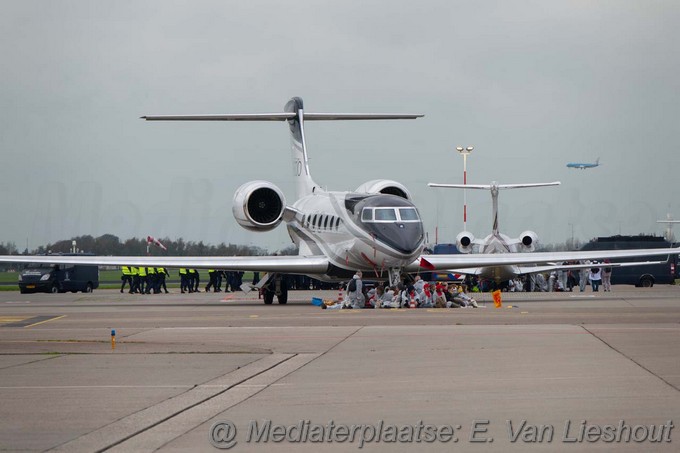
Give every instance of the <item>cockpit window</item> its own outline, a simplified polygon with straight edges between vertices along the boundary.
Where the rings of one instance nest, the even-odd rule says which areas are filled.
[[[388,208],[384,207],[377,208],[367,207],[362,209],[362,221],[367,223],[376,222],[419,222],[420,220],[416,208],[402,208],[393,207]]]
[[[396,221],[397,219],[396,212],[394,208],[376,208],[374,211],[376,221]]]
[[[416,209],[412,208],[399,208],[399,214],[402,221],[418,221],[419,219]]]

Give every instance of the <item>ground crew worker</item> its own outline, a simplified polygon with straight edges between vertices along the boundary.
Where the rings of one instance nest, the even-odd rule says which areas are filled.
[[[132,292],[133,280],[132,276],[133,276],[129,266],[121,266],[122,275],[121,277],[122,283],[120,291],[123,294],[126,282],[128,283],[130,289],[130,293]]]
[[[148,281],[146,267],[141,266],[143,267],[138,267],[139,281],[139,292],[144,295],[146,289],[148,285]]]
[[[179,270],[180,282],[181,293],[185,293],[188,288],[188,273],[186,268],[180,268]]]

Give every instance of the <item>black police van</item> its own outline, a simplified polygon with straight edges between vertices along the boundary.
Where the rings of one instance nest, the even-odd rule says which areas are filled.
[[[67,291],[74,292],[80,291],[86,293],[90,293],[99,286],[99,273],[98,266],[90,265],[54,264],[42,263],[28,263],[21,272],[18,278],[18,284],[21,293],[39,292],[62,293]],[[52,256],[76,256],[73,254],[55,254]],[[78,254],[78,256],[84,256],[89,254]]]
[[[670,255],[668,261],[664,261],[657,264],[616,267],[612,267],[611,284],[630,284],[640,287],[651,287],[655,284],[673,284],[677,274],[677,265],[678,255]],[[584,245],[581,249],[582,251],[599,250],[620,250],[658,248],[671,248],[673,245],[662,237],[649,235],[629,236],[616,235],[608,237],[599,237]],[[660,256],[619,259],[615,260],[619,262],[629,262],[662,261],[666,257]],[[605,263],[600,263],[600,267],[604,267]]]

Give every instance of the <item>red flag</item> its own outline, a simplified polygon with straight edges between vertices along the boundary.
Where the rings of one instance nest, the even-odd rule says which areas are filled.
[[[427,269],[430,270],[434,270],[436,269],[434,265],[433,265],[423,257],[421,257],[420,264],[419,264],[421,268]]]

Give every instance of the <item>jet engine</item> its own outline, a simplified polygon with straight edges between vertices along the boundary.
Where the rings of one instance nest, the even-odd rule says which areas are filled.
[[[520,241],[519,247],[521,252],[531,252],[535,250],[535,247],[538,241],[538,237],[536,233],[528,230],[521,233],[519,237]]]
[[[472,252],[474,242],[475,238],[473,234],[467,231],[462,231],[464,232],[459,233],[456,238],[456,242],[458,250],[462,253],[468,253]]]
[[[243,184],[234,194],[232,211],[237,222],[246,229],[253,231],[268,231],[273,229],[281,223],[286,205],[286,200],[281,190],[271,182],[257,180]]]
[[[412,197],[408,189],[402,184],[396,181],[379,179],[381,180],[371,180],[359,186],[356,190],[357,193],[361,193],[378,194],[378,193],[395,195],[412,201]]]

